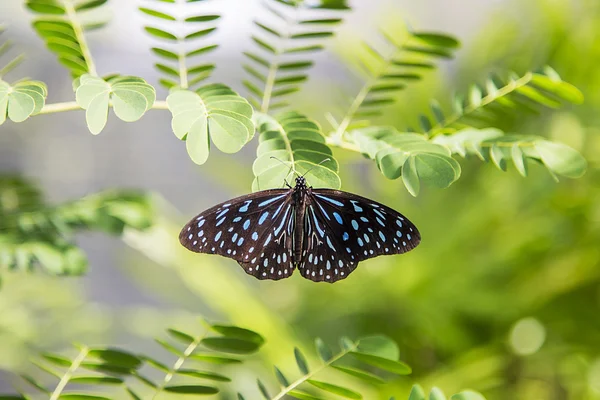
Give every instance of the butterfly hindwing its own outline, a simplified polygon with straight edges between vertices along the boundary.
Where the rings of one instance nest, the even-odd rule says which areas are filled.
[[[302,260],[299,265],[299,269],[305,278],[315,281],[333,282],[346,278],[356,267],[358,262],[363,260],[381,255],[399,254],[409,251],[420,243],[420,234],[415,226],[405,217],[391,208],[363,197],[341,191],[326,189],[313,189],[308,197],[304,225],[304,248]]]
[[[294,221],[294,207],[291,190],[283,189],[276,189],[258,192],[222,203],[198,215],[183,228],[179,237],[183,246],[195,252],[221,255],[238,261],[245,271],[259,279],[280,279],[291,276],[295,267],[292,262],[292,236]]]

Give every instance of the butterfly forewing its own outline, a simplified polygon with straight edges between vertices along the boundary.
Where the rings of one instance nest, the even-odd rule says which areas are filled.
[[[180,242],[188,249],[196,252],[220,255],[237,260],[246,272],[260,279],[280,279],[291,276],[295,267],[292,262],[292,236],[294,221],[294,207],[291,190],[283,189],[275,189],[255,193],[237,198],[218,205],[197,216],[184,227],[180,234]]]
[[[416,227],[401,214],[388,207],[374,201],[352,194],[335,190],[323,189],[313,189],[308,196],[304,224],[303,256],[298,268],[305,278],[316,281],[334,282],[347,277],[356,267],[358,262],[379,255],[404,253],[416,247],[420,241],[420,235]]]

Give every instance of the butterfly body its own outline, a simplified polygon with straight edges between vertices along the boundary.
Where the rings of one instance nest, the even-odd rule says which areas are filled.
[[[420,243],[420,235],[416,227],[406,218],[389,207],[357,195],[333,189],[315,189],[306,185],[305,177],[298,177],[294,188],[266,190],[239,197],[218,205],[200,214],[186,225],[180,233],[180,243],[191,251],[202,253],[217,254],[236,260],[247,273],[259,279],[277,280],[289,277],[297,267],[302,276],[313,281],[333,282],[346,278],[356,267],[359,261],[382,255],[400,254],[409,251]]]

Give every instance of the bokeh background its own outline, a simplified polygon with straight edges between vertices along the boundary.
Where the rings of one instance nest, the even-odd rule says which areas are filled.
[[[185,220],[216,203],[249,191],[255,142],[233,157],[213,151],[206,165],[198,167],[188,159],[184,146],[171,132],[168,111],[154,110],[137,123],[127,124],[110,117],[108,126],[98,137],[88,133],[82,111],[34,117],[22,124],[5,123],[0,129],[0,172],[24,176],[39,184],[51,201],[59,202],[109,188],[141,188],[155,193],[158,225],[145,234],[129,232],[120,240],[98,234],[82,235],[78,241],[90,256],[89,274],[76,278],[57,278],[38,273],[3,273],[0,294],[0,369],[27,372],[31,353],[39,349],[66,349],[71,342],[114,344],[162,356],[161,349],[151,341],[172,326],[191,331],[200,329],[199,316],[249,327],[263,334],[268,341],[253,369],[238,377],[240,388],[253,394],[255,376],[269,374],[269,362],[291,370],[293,345],[309,350],[312,339],[318,336],[333,344],[339,337],[383,333],[399,341],[403,360],[413,367],[414,373],[370,394],[374,400],[395,393],[404,397],[413,382],[440,386],[449,393],[469,386],[493,399],[600,399],[600,23],[600,3],[596,0],[499,0],[355,1],[336,37],[327,42],[327,51],[317,55],[309,83],[293,99],[294,108],[316,119],[329,129],[323,113],[341,111],[362,83],[349,66],[360,40],[376,36],[378,27],[409,23],[416,28],[453,34],[463,42],[457,57],[405,92],[379,122],[403,127],[414,122],[433,96],[446,105],[453,94],[497,71],[514,70],[521,73],[548,64],[584,92],[586,104],[497,123],[509,132],[549,136],[582,151],[590,165],[584,178],[555,183],[542,168],[534,168],[525,180],[513,170],[504,173],[477,160],[461,160],[464,176],[447,190],[425,190],[415,199],[397,182],[384,179],[372,163],[355,154],[338,151],[343,188],[390,205],[410,217],[421,230],[423,241],[417,250],[403,256],[379,258],[365,262],[349,278],[334,285],[315,284],[296,276],[280,282],[259,282],[243,273],[234,261],[188,253],[177,244],[177,232]],[[88,36],[100,73],[119,72],[140,75],[155,85],[158,78],[149,49],[154,43],[141,30],[146,19],[135,10],[141,1],[112,1],[113,18],[109,26]],[[215,40],[221,47],[209,56],[218,66],[210,81],[226,83],[243,93],[242,51],[251,48],[252,19],[265,15],[260,1],[224,0],[201,5],[224,14]],[[0,21],[8,26],[7,34],[28,57],[20,73],[48,83],[49,103],[73,99],[70,78],[30,28],[31,16],[17,0],[0,1]],[[9,390],[14,376],[0,372],[0,391]]]

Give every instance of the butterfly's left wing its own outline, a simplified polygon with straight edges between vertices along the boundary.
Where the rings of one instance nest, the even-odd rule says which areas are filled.
[[[184,226],[179,237],[181,244],[189,250],[201,253],[216,254],[236,260],[241,265],[245,272],[259,279],[270,279],[277,280],[291,276],[294,270],[292,259],[292,236],[294,220],[294,211],[292,191],[285,189],[275,189],[257,192],[230,200],[205,211],[197,216]]]
[[[303,277],[315,281],[333,282],[346,278],[356,267],[359,261],[382,255],[399,254],[409,251],[420,243],[420,234],[415,226],[403,215],[384,205],[363,197],[342,191],[326,189],[312,189],[307,201],[304,227],[303,258],[298,267]]]

